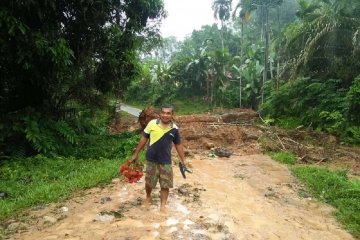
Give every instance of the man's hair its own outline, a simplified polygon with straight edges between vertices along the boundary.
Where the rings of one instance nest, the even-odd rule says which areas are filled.
[[[166,103],[167,104],[163,104],[160,109],[161,110],[164,108],[169,108],[173,111],[171,112],[174,113],[174,109],[175,110],[173,105]]]

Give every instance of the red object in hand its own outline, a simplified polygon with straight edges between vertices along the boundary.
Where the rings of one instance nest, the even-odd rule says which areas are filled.
[[[127,180],[130,183],[135,183],[139,181],[143,175],[143,170],[141,165],[137,162],[131,161],[129,160],[122,165],[121,165],[119,169],[119,173],[123,175]]]

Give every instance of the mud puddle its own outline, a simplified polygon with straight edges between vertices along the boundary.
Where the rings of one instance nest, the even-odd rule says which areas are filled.
[[[308,197],[300,197],[297,191],[302,188],[286,167],[275,162],[263,155],[233,156],[229,158],[212,158],[203,153],[195,155],[191,161],[194,173],[183,179],[178,169],[174,165],[175,181],[175,187],[170,192],[168,203],[168,214],[159,213],[159,189],[153,190],[153,200],[150,209],[145,209],[142,204],[144,196],[144,182],[133,184],[124,183],[119,179],[114,179],[113,183],[105,188],[95,188],[90,190],[83,196],[72,199],[67,202],[51,206],[33,212],[33,217],[39,221],[34,221],[33,226],[22,232],[12,235],[10,239],[36,240],[67,239],[121,240],[130,239],[142,240],[149,239],[299,239],[354,239],[332,217],[332,208]],[[66,217],[44,225],[40,220],[52,213],[54,209],[64,209],[65,206],[67,210]]]

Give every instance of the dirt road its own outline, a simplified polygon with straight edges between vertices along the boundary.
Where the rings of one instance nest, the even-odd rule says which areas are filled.
[[[142,204],[144,196],[144,183],[129,184],[115,178],[112,184],[104,188],[97,188],[89,190],[82,196],[77,197],[61,204],[55,204],[31,213],[35,224],[30,230],[12,236],[11,239],[33,240],[70,239],[102,239],[109,240],[132,239],[281,239],[339,239],[344,240],[353,238],[332,217],[332,208],[308,197],[300,197],[298,192],[302,187],[291,174],[286,166],[280,164],[261,154],[238,156],[233,155],[228,158],[209,157],[207,151],[199,151],[190,160],[194,173],[184,180],[174,164],[175,186],[170,192],[168,208],[169,212],[165,215],[159,213],[159,192],[156,188],[153,195],[153,202],[150,209],[146,210]],[[63,216],[58,219],[59,211]]]

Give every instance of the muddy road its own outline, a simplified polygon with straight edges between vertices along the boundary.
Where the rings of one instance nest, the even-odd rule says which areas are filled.
[[[291,175],[286,166],[280,164],[261,154],[255,154],[239,156],[233,155],[228,158],[209,156],[208,151],[198,151],[190,160],[193,170],[193,174],[188,174],[187,180],[182,178],[178,168],[174,164],[175,186],[170,191],[167,214],[160,214],[159,209],[159,189],[154,189],[151,209],[145,209],[142,203],[145,195],[143,181],[133,184],[123,182],[121,178],[114,179],[111,185],[101,188],[95,188],[87,191],[82,195],[60,204],[54,204],[43,209],[31,211],[30,216],[33,222],[33,226],[22,232],[12,235],[10,239],[33,240],[71,239],[75,240],[102,239],[106,240],[145,239],[327,239],[353,239],[332,216],[333,209],[307,196],[301,196],[297,193],[304,187]]]
[[[90,239],[99,240],[196,239],[200,240],[265,239],[308,239],[341,240],[354,239],[332,216],[333,208],[310,197],[305,188],[291,173],[286,166],[278,163],[263,154],[259,142],[259,137],[267,131],[253,123],[258,114],[249,110],[240,109],[241,111],[221,115],[221,113],[185,116],[176,117],[183,140],[188,160],[194,172],[183,179],[176,164],[176,155],[174,151],[174,188],[170,190],[167,215],[159,212],[159,188],[154,190],[151,208],[145,209],[143,202],[145,195],[143,178],[140,182],[132,184],[124,182],[121,177],[114,179],[110,185],[100,188],[92,188],[65,202],[40,207],[36,210],[30,210],[24,219],[25,226],[18,222],[11,223],[10,227],[17,233],[10,236],[10,239],[23,240],[50,240],[57,239],[86,240]],[[124,126],[114,127],[114,131],[132,131],[138,127],[137,118],[123,118]],[[229,157],[219,157],[212,151],[219,147],[229,149],[233,154]],[[359,161],[354,158],[355,170]],[[280,141],[282,147],[288,137]],[[318,149],[311,147],[305,145],[305,149]],[[310,152],[307,156],[313,156]]]

